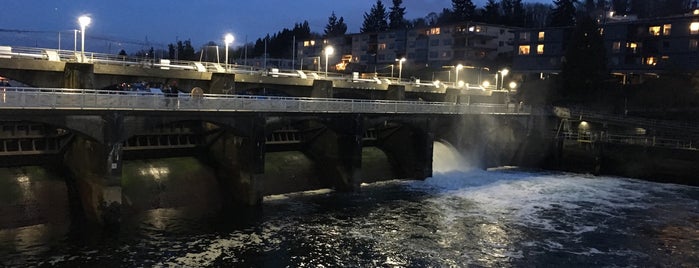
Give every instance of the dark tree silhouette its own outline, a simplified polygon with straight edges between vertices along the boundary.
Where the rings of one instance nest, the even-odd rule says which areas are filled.
[[[487,23],[491,23],[495,24],[500,22],[501,18],[500,11],[500,4],[495,0],[488,0],[485,5],[482,12],[482,17],[483,21]]]
[[[575,4],[576,0],[554,0],[554,7],[551,11],[551,14],[549,26],[555,27],[568,26],[575,26],[575,19],[576,11]]]
[[[580,101],[599,101],[608,73],[606,68],[607,64],[604,43],[597,24],[593,18],[585,16],[581,18],[578,24],[573,31],[570,42],[567,47],[561,73],[562,82],[559,92],[562,97],[567,100]]]
[[[364,12],[364,20],[362,26],[360,30],[362,33],[373,32],[382,32],[388,29],[387,16],[386,9],[380,0],[377,0],[376,4],[373,5],[369,13]]]
[[[475,6],[471,0],[452,0],[452,4],[453,16],[451,20],[453,22],[460,22],[472,20],[474,17],[475,10]]]
[[[325,35],[329,37],[334,37],[341,36],[345,34],[347,30],[347,26],[344,21],[344,17],[337,18],[334,11],[333,11],[331,15],[328,19],[328,23],[325,28]]]
[[[402,7],[402,0],[393,0],[393,5],[390,9],[389,18],[390,22],[389,27],[391,29],[405,29],[406,27],[406,21],[404,17],[405,17],[406,12],[404,7]]]

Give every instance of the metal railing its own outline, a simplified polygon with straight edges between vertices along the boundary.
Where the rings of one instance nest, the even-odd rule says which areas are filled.
[[[259,67],[230,64],[226,66],[222,63],[199,61],[172,60],[151,58],[140,58],[111,54],[86,52],[83,59],[81,51],[67,50],[60,50],[48,48],[20,47],[0,46],[0,58],[42,59],[52,61],[77,62],[127,66],[136,66],[144,68],[155,68],[177,70],[186,70],[202,72],[246,74],[277,77],[295,77],[303,79],[317,79],[338,80],[372,84],[395,84],[419,86],[436,88],[444,91],[447,87],[458,88],[464,90],[471,90],[486,91],[494,88],[484,88],[479,85],[461,86],[448,82],[424,81],[416,80],[412,81],[402,80],[392,77],[385,77],[379,76],[368,78],[357,77],[353,74],[329,73],[326,78],[325,72],[306,70],[296,70],[272,68],[264,69]]]
[[[163,94],[141,91],[113,91],[86,89],[28,88],[16,87],[0,88],[0,109],[44,109],[67,110],[123,110],[172,111],[209,111],[232,112],[273,112],[296,113],[376,113],[401,114],[529,114],[530,110],[503,104],[461,104],[437,102],[373,100],[306,98],[234,95],[207,94],[200,97],[192,96],[182,93],[175,97],[168,97]]]
[[[684,140],[664,138],[655,136],[644,136],[624,135],[620,135],[604,133],[576,132],[564,132],[563,137],[568,140],[573,140],[585,143],[602,142],[618,144],[637,145],[653,147],[659,147],[677,149],[696,150],[696,144],[693,144],[691,140]]]

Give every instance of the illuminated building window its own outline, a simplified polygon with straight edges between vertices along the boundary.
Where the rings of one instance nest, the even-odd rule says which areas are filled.
[[[635,53],[637,52],[638,44],[636,43],[627,43],[627,49],[628,47],[630,52]]]
[[[661,56],[661,61],[664,62],[668,62],[669,60],[669,56],[665,55]]]
[[[521,55],[529,55],[530,53],[530,46],[528,45],[520,45],[518,50],[518,54]]]
[[[699,46],[699,40],[695,39],[690,39],[689,42],[689,49],[692,50],[697,50],[697,49]]]
[[[382,44],[378,44],[378,50],[385,50],[386,48],[386,44],[384,43],[380,43]]]
[[[664,24],[663,27],[663,35],[665,36],[669,36],[671,33],[671,24]]]
[[[441,31],[440,32],[440,28],[436,27],[438,28],[432,28],[428,30],[426,34],[429,35],[439,35]]]
[[[542,44],[538,44],[537,47],[537,54],[540,55],[544,53],[544,45]]]
[[[621,42],[617,41],[612,43],[612,51],[615,52],[620,52]]]
[[[545,37],[545,32],[541,31],[543,32],[538,32],[538,39],[539,41],[543,41]]]
[[[312,40],[308,41],[304,41],[304,47],[313,46],[315,45],[315,40]]]
[[[690,25],[690,34],[699,34],[699,22],[692,22]]]
[[[652,36],[659,36],[660,34],[661,27],[659,26],[650,26],[648,29],[648,33]]]
[[[648,65],[655,66],[657,63],[657,58],[655,57],[648,57],[647,59],[646,57],[645,64]]]
[[[471,26],[470,28],[469,26],[469,31],[472,32],[482,32],[483,30],[484,29],[480,27],[482,26]]]

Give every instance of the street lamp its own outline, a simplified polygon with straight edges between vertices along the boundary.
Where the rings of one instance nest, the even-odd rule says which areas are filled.
[[[225,39],[224,37],[225,49],[225,69],[227,73],[229,68],[228,61],[228,54],[229,46],[234,40],[234,38],[232,34],[226,34]]]
[[[504,87],[505,80],[505,76],[507,76],[509,72],[509,70],[505,68],[506,69],[503,69],[499,71],[501,75],[501,87],[498,89],[503,89]]]
[[[325,55],[325,76],[327,79],[328,75],[328,60],[329,56],[333,54],[334,52],[334,48],[331,46],[327,46],[324,53]]]
[[[512,80],[509,84],[509,88],[510,90],[514,90],[517,86],[517,83],[513,81]]]
[[[406,59],[404,56],[403,58],[399,59],[397,59],[395,60],[399,62],[399,81],[402,81],[402,66],[404,61],[405,63]]]
[[[458,77],[459,71],[465,67],[461,64],[458,64],[455,68],[455,81],[458,83],[459,82]]]
[[[78,20],[79,24],[81,28],[81,33],[82,37],[81,41],[82,45],[81,50],[81,62],[85,62],[85,55],[84,51],[85,45],[85,29],[91,22],[91,18],[87,16],[80,16]]]

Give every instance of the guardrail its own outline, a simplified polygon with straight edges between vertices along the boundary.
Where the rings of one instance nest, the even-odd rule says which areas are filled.
[[[424,81],[417,79],[413,81],[407,81],[391,77],[378,76],[369,78],[362,78],[355,75],[332,73],[318,72],[310,70],[288,70],[276,68],[262,69],[258,67],[233,64],[226,65],[214,62],[192,61],[145,58],[138,58],[126,56],[101,53],[85,52],[84,59],[81,51],[67,50],[61,50],[45,48],[0,46],[0,58],[41,59],[51,61],[94,63],[127,66],[136,66],[144,68],[154,68],[203,72],[247,74],[280,77],[296,77],[304,79],[319,79],[338,80],[376,84],[394,84],[424,86],[445,89],[449,87],[467,90],[478,90],[483,91],[495,89],[492,87],[483,87],[479,85],[458,85],[452,82]]]
[[[664,138],[655,136],[643,136],[621,135],[602,133],[578,132],[564,132],[562,136],[568,140],[575,140],[579,142],[602,142],[620,144],[637,145],[655,147],[660,147],[678,149],[695,150],[697,149],[691,140],[684,140]]]
[[[461,104],[438,102],[371,100],[306,98],[207,94],[200,97],[192,96],[182,93],[175,97],[169,97],[161,94],[139,91],[111,91],[86,89],[26,88],[16,87],[0,88],[0,109],[20,109],[87,110],[122,110],[175,111],[259,112],[308,113],[376,113],[399,114],[529,114],[529,109],[502,104]]]

